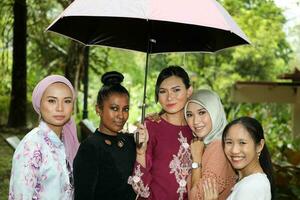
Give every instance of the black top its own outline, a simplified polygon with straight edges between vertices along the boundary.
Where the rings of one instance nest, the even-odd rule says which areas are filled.
[[[75,158],[73,167],[74,171],[75,200],[134,200],[136,196],[131,186],[127,182],[128,178],[132,173],[133,168],[136,156],[135,144],[134,139],[131,135],[121,133],[116,136],[112,136],[104,134],[96,130],[93,135],[92,135],[82,142]]]

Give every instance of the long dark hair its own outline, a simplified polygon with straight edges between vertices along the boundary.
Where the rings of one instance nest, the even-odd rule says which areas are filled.
[[[180,78],[183,82],[187,90],[190,86],[191,86],[189,77],[187,73],[182,67],[174,65],[167,67],[162,70],[159,75],[156,82],[155,91],[155,101],[158,102],[158,98],[159,90],[161,83],[166,79],[172,76],[176,76]]]
[[[103,102],[110,97],[110,95],[114,94],[114,93],[127,95],[129,99],[130,96],[129,93],[127,89],[121,85],[122,80],[123,82],[124,77],[122,74],[116,71],[109,71],[111,72],[106,72],[106,73],[102,75],[101,82],[102,80],[103,85],[100,89],[97,96],[97,104],[101,109],[103,106]]]
[[[247,131],[248,132],[255,143],[257,146],[263,138],[265,141],[264,135],[264,131],[262,126],[259,121],[253,118],[249,117],[245,116],[247,117],[241,117],[232,121],[229,123],[227,125],[224,129],[222,137],[222,141],[223,147],[224,148],[225,143],[225,139],[227,135],[230,128],[234,125],[239,124],[243,126]],[[266,141],[259,157],[259,162],[265,174],[266,174],[271,186],[271,189],[272,199],[274,199],[275,191],[275,186],[273,176],[273,169],[270,155],[267,147],[266,143]]]

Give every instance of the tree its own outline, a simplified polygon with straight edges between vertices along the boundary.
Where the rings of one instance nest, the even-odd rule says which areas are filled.
[[[26,0],[15,0],[13,7],[14,18],[13,31],[13,56],[12,79],[12,83],[10,104],[9,115],[7,125],[9,127],[21,127],[26,126],[26,113],[27,93],[26,74],[27,76],[26,57],[26,46],[27,24],[26,26],[27,18],[27,9]]]

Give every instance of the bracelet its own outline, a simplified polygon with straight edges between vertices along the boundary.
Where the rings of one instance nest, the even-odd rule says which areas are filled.
[[[139,155],[145,155],[146,152],[139,153],[141,152],[136,151],[136,154]]]
[[[203,141],[203,138],[201,137],[194,137],[192,140],[192,142],[201,141]]]

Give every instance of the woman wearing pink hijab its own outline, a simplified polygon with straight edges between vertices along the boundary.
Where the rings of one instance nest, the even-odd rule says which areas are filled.
[[[71,117],[76,96],[72,84],[65,77],[58,75],[50,75],[39,82],[34,89],[32,96],[32,102],[34,110],[38,113],[40,120],[39,126],[30,131],[22,140],[14,153],[12,167],[9,192],[9,199],[21,200],[34,199],[51,200],[56,199],[62,200],[73,199],[73,183],[72,168],[73,160],[76,154],[79,144],[76,133],[76,125],[74,121]]]

